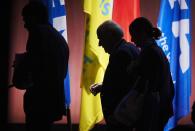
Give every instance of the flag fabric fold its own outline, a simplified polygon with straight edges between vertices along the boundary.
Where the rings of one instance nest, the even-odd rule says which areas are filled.
[[[114,0],[113,9],[112,20],[113,20],[119,24],[123,30],[124,32],[124,37],[127,41],[131,41],[129,31],[129,26],[132,21],[136,18],[140,16],[140,0]]]
[[[87,15],[86,20],[85,44],[84,54],[84,58],[82,79],[81,86],[82,90],[81,99],[80,120],[79,130],[82,131],[87,131],[91,129],[96,123],[100,122],[103,118],[100,96],[99,94],[95,96],[92,95],[89,90],[90,85],[102,82],[103,80],[104,73],[107,65],[109,56],[104,52],[103,48],[99,47],[96,32],[98,26],[105,21],[111,19],[112,17],[113,0],[84,0],[84,11]]]
[[[190,111],[190,101],[191,79],[191,54],[190,45],[191,40],[190,31],[190,0],[161,0],[161,4],[159,16],[158,21],[158,26],[161,30],[162,32],[162,36],[158,42],[158,45],[162,48],[168,59],[170,63],[171,72],[172,74],[172,78],[174,82],[175,92],[174,103],[173,101],[174,109],[174,115],[169,121],[165,129],[166,130],[168,130],[176,126],[178,120],[182,117],[187,115]]]

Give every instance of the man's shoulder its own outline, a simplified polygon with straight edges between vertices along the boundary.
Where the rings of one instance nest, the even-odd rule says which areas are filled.
[[[57,33],[58,31],[53,27],[49,24],[45,24],[41,25],[37,25],[37,26],[33,28],[33,32],[35,33],[38,32],[43,33],[48,32],[52,32]]]
[[[43,33],[48,32],[56,32],[55,28],[54,28],[50,25],[38,25],[35,29],[35,30]]]
[[[136,46],[129,42],[124,42],[119,46],[118,51],[120,53],[124,53],[131,56],[137,56],[139,53],[139,51]]]
[[[56,39],[60,40],[64,42],[65,41],[64,37],[59,33],[61,32],[59,32],[53,27],[49,24],[45,24],[47,25],[40,25],[36,26],[33,30],[33,34],[35,35],[39,35],[39,37],[44,37],[42,38],[47,37],[48,40],[52,39]]]

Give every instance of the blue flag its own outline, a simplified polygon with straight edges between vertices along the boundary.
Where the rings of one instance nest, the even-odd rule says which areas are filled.
[[[162,36],[160,40],[158,41],[158,45],[162,48],[168,59],[170,63],[171,72],[172,74],[172,78],[174,82],[175,91],[174,104],[173,102],[174,108],[174,115],[169,121],[165,129],[166,130],[168,130],[174,127],[179,119],[184,116],[188,115],[190,111],[190,107],[191,73],[191,60],[190,56],[191,56],[190,44],[191,40],[190,33],[190,1],[192,0],[161,0],[160,14],[159,15],[158,22],[158,26],[161,30],[162,32]]]
[[[66,16],[65,1],[63,0],[42,0],[45,5],[47,6],[49,14],[49,20],[51,24],[52,24],[54,28],[58,30],[66,40],[67,42],[67,31]],[[65,107],[67,108],[69,107],[71,102],[70,89],[70,83],[69,72],[68,70],[67,75],[64,81],[65,98]]]

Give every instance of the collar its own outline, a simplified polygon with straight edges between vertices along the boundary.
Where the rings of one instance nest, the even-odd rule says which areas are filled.
[[[145,40],[145,41],[142,46],[141,48],[144,48],[142,49],[149,47],[150,47],[156,44],[156,41],[153,39],[149,39]]]
[[[112,51],[110,55],[114,54],[120,45],[124,42],[127,42],[123,39],[119,40],[118,42],[116,42],[115,46],[114,46]]]

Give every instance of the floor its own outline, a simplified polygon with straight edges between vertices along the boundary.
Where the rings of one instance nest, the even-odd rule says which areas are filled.
[[[52,131],[79,131],[78,129],[79,125],[78,124],[74,124],[70,127],[72,127],[72,130],[71,130],[66,126],[68,125],[60,124],[55,124],[54,126],[53,124]],[[25,127],[24,124],[9,124],[6,131],[25,131]],[[105,126],[106,125],[97,125],[90,131],[106,131]]]

